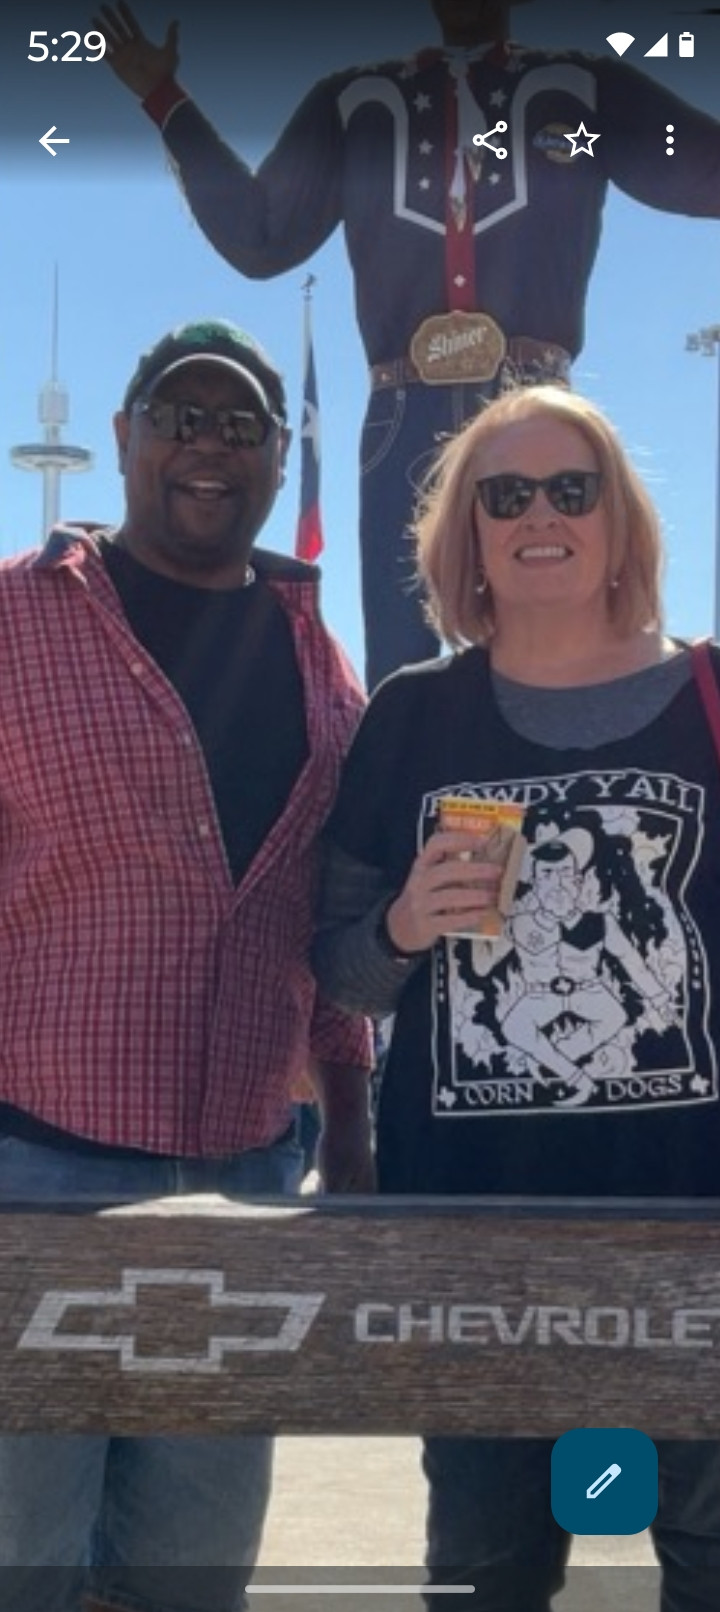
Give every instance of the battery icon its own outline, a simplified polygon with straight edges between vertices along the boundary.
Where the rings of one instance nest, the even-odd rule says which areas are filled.
[[[679,37],[679,57],[691,58],[694,57],[694,34],[687,32],[683,32]]]

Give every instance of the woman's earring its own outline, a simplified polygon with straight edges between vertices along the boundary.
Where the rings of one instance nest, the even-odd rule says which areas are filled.
[[[488,585],[488,580],[484,568],[480,567],[478,574],[478,579],[475,585],[475,593],[481,596],[487,591]]]
[[[614,590],[618,589],[619,585],[619,579],[616,575],[610,579],[610,589]]]

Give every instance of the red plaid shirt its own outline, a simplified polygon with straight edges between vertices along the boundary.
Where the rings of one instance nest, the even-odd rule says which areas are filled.
[[[53,1125],[100,1142],[189,1157],[222,1155],[269,1143],[289,1124],[289,1094],[312,1055],[345,1067],[370,1065],[367,1025],[318,1000],[306,960],[312,925],[317,835],[333,800],[341,761],[361,714],[362,695],[341,653],[319,618],[316,581],[310,569],[258,550],[253,560],[288,612],[305,693],[309,756],[284,811],[238,886],[231,879],[202,750],[185,706],[130,629],[89,530],[57,529],[43,551],[0,564],[0,960],[3,984],[0,1014],[0,1098]]]

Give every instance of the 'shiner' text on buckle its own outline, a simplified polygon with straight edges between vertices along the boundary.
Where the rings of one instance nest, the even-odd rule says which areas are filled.
[[[431,316],[424,320],[413,335],[410,346],[410,354],[422,380],[428,384],[446,384],[450,382],[487,382],[495,378],[506,355],[507,343],[501,328],[490,315],[480,312],[457,311]]]

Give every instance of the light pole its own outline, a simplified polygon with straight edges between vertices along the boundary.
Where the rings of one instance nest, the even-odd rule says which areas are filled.
[[[715,554],[714,563],[714,607],[713,634],[716,639],[720,639],[720,361],[718,367],[718,446],[716,460]],[[699,352],[702,357],[717,358],[720,351],[720,325],[715,325],[686,336],[686,351]]]

